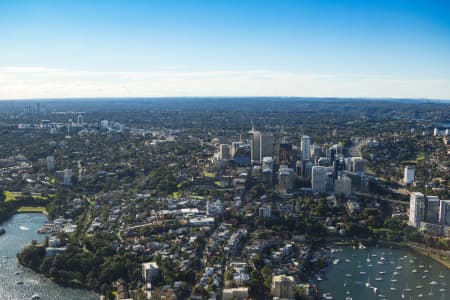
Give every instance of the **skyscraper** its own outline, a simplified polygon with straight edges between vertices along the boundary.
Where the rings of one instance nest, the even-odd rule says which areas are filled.
[[[227,144],[220,144],[219,149],[220,159],[225,160],[229,160],[231,158],[230,153],[230,146]]]
[[[269,132],[263,132],[262,134],[261,132],[261,137],[260,148],[261,146],[260,152],[260,156],[259,161],[262,161],[263,157],[272,157],[274,153],[274,138],[273,133]]]
[[[443,225],[450,226],[450,200],[442,200],[440,201],[439,218],[439,223]]]
[[[438,197],[436,196],[427,196],[426,199],[426,208],[425,221],[429,223],[437,224],[439,221],[440,201]]]
[[[252,129],[249,133],[251,134],[251,139],[250,143],[251,149],[251,160],[254,161],[260,161],[261,157],[261,144],[262,136],[261,132],[255,130],[253,126],[252,125]]]
[[[313,192],[325,193],[326,192],[327,182],[327,174],[330,170],[329,168],[321,166],[312,166],[311,183]]]
[[[310,160],[311,155],[310,154],[310,143],[311,141],[309,136],[304,135],[301,139],[301,145],[302,157],[302,161]]]
[[[420,224],[420,222],[425,220],[425,197],[422,193],[418,192],[413,192],[415,193],[411,193],[410,200],[409,221],[412,226],[418,227]]]

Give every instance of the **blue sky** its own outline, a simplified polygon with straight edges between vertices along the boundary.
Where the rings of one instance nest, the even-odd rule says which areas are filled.
[[[450,98],[450,1],[323,1],[277,1],[221,0],[101,1],[38,1],[0,0],[0,98],[66,97],[93,96],[229,96],[235,95],[373,97],[407,97]]]

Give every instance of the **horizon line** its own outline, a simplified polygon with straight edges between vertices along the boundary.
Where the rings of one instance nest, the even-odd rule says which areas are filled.
[[[237,99],[235,98],[244,99],[255,99],[259,98],[264,99],[297,99],[306,100],[310,99],[312,100],[316,99],[333,100],[355,100],[378,101],[399,101],[403,100],[416,101],[443,102],[450,102],[450,99],[441,98],[397,97],[354,97],[330,96],[326,97],[314,96],[241,96],[237,95],[235,96],[132,96],[128,97],[124,96],[112,96],[90,97],[53,97],[11,98],[0,98],[0,102],[7,101],[60,101],[83,100],[136,100],[151,100],[162,99],[166,100],[175,99]]]

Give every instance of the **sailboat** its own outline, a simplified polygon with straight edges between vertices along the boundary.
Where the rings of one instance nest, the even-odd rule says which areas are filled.
[[[368,276],[367,282],[365,284],[366,287],[370,287],[370,277]]]
[[[444,278],[445,277],[442,272],[440,272],[439,277],[440,278]]]
[[[423,286],[420,284],[420,280],[419,279],[418,286],[417,284],[416,289],[422,289]]]
[[[404,291],[403,290],[401,296],[404,300],[405,296]]]
[[[347,279],[345,279],[344,286],[345,288],[347,285]]]
[[[406,282],[406,286],[404,290],[404,291],[409,292],[412,290],[408,287],[408,282]]]
[[[394,283],[391,283],[391,285],[390,290],[395,291],[398,289],[394,287]]]
[[[431,286],[431,289],[429,293],[428,294],[429,296],[433,296],[434,295],[433,290],[433,286]]]

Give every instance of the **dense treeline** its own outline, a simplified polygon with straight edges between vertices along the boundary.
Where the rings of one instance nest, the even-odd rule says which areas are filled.
[[[132,284],[136,284],[141,280],[140,265],[142,258],[138,257],[134,254],[126,253],[115,253],[112,249],[110,244],[106,243],[104,239],[92,238],[86,242],[86,247],[82,247],[74,241],[69,241],[65,252],[58,255],[45,257],[45,245],[41,245],[34,242],[23,250],[18,256],[19,262],[23,265],[43,274],[53,280],[57,283],[65,286],[82,287],[87,288],[106,295],[108,299],[112,298],[111,282],[115,282],[121,278]]]

